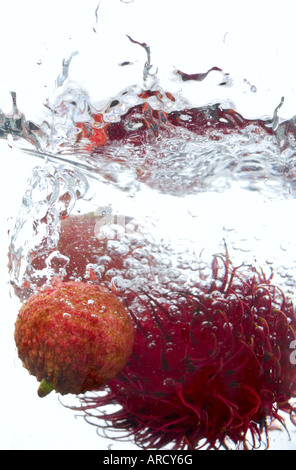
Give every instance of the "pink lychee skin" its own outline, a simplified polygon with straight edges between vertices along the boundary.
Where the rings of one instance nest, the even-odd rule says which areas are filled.
[[[25,368],[40,381],[45,381],[51,384],[56,391],[63,395],[70,393],[77,394],[99,389],[101,385],[107,382],[116,375],[127,362],[132,350],[134,338],[134,328],[131,320],[125,308],[115,295],[101,287],[81,282],[58,282],[53,287],[30,297],[21,308],[15,324],[15,340],[19,357],[22,361]]]

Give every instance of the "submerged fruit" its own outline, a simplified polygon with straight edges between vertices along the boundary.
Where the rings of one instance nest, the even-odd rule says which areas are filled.
[[[21,287],[14,284],[15,293],[23,303],[29,296],[48,282],[48,274],[60,278],[64,281],[80,281],[107,286],[116,272],[121,272],[126,269],[125,264],[134,249],[143,248],[143,241],[139,235],[130,239],[125,238],[126,243],[122,244],[125,248],[124,252],[115,251],[116,245],[120,246],[119,241],[116,237],[116,230],[117,215],[105,222],[103,217],[92,212],[79,215],[71,215],[61,220],[59,238],[56,246],[46,250],[42,245],[31,251],[29,264],[26,271],[26,280]],[[108,227],[107,222],[114,228],[115,240],[100,235],[100,228]],[[124,216],[124,221],[133,230],[132,219]],[[9,263],[11,269],[11,249],[9,255]],[[60,264],[62,260],[62,270]]]
[[[296,368],[290,360],[291,351],[290,346],[296,335],[296,321],[292,303],[288,301],[279,289],[271,284],[271,280],[256,272],[240,272],[231,266],[229,260],[222,258],[223,266],[218,264],[219,258],[215,256],[210,281],[199,285],[191,292],[172,292],[156,296],[148,293],[130,299],[130,306],[137,326],[133,353],[127,365],[108,385],[109,392],[103,396],[81,398],[82,406],[88,415],[99,417],[113,429],[125,430],[128,435],[134,435],[136,444],[144,448],[158,449],[170,444],[174,449],[193,449],[205,445],[211,448],[227,447],[228,443],[254,447],[261,442],[263,432],[268,436],[268,426],[274,418],[284,424],[280,411],[295,414],[296,410],[289,401],[296,396]],[[121,404],[121,409],[115,412],[99,414],[100,407],[111,403]]]
[[[78,394],[97,389],[103,384],[115,376],[126,363],[132,350],[134,335],[134,328],[131,320],[125,308],[112,293],[98,286],[75,282],[58,283],[51,288],[32,296],[28,300],[21,308],[15,324],[15,339],[19,357],[23,362],[24,367],[41,382],[38,392],[40,396],[45,396],[53,389],[63,395],[70,393]]]
[[[158,449],[168,445],[176,449],[193,449],[205,445],[212,449],[229,444],[255,447],[274,418],[285,424],[280,412],[290,413],[292,420],[296,410],[290,400],[296,397],[296,369],[291,360],[291,346],[296,340],[295,308],[265,275],[250,271],[244,272],[232,267],[228,258],[222,258],[222,267],[217,266],[219,258],[215,256],[210,281],[189,279],[190,290],[181,292],[183,283],[175,283],[176,289],[170,285],[170,263],[177,253],[169,252],[167,259],[157,261],[158,254],[155,242],[150,246],[142,240],[136,246],[131,242],[120,247],[96,236],[95,227],[98,221],[93,215],[68,216],[62,220],[59,239],[53,253],[47,246],[32,254],[29,273],[21,293],[23,300],[31,288],[37,289],[47,281],[46,268],[54,275],[58,269],[64,283],[30,298],[21,310],[16,326],[15,337],[23,363],[41,382],[39,393],[42,397],[54,389],[61,393],[81,393],[106,387],[105,395],[81,397],[82,409],[117,430],[122,430],[143,448]],[[255,177],[263,181],[265,173],[253,154],[254,144],[258,155],[265,155],[257,145],[263,140],[270,143],[272,151],[278,149],[278,135],[272,128],[275,121],[247,120],[232,109],[225,109],[219,104],[198,108],[170,110],[170,106],[163,106],[163,96],[148,90],[137,96],[143,101],[128,109],[115,99],[110,105],[114,113],[108,125],[97,115],[94,126],[78,122],[77,146],[90,151],[90,155],[78,152],[96,172],[120,188],[125,169],[134,174],[136,183],[168,195],[185,196],[197,193],[212,186],[204,183],[229,170],[231,175]],[[122,295],[135,325],[135,339],[131,322],[126,313],[119,324],[118,314],[105,321],[92,304],[91,285],[68,281],[81,281],[97,284],[110,284],[117,273],[132,282],[124,283]],[[120,405],[120,410],[106,412],[105,405]],[[115,298],[104,301],[113,313]],[[137,282],[143,267],[146,282]],[[67,294],[59,289],[72,286]],[[162,272],[158,269],[163,260],[165,265]]]
[[[123,266],[123,262],[128,253],[111,257],[107,247],[109,239],[104,237],[100,238],[97,233],[102,219],[92,213],[80,215],[71,215],[61,221],[61,227],[59,239],[57,246],[58,251],[69,259],[66,269],[66,274],[63,279],[67,281],[80,279],[84,281],[92,281],[103,282],[110,279],[106,273],[111,270],[122,270]]]

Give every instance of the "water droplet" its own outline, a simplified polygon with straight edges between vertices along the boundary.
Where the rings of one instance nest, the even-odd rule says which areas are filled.
[[[281,241],[280,248],[281,250],[286,251],[287,251],[288,247],[288,243],[284,241],[282,243]]]
[[[163,381],[163,385],[169,387],[173,386],[175,384],[175,380],[172,378],[169,377],[167,378]]]
[[[69,319],[71,318],[71,314],[70,314],[66,312],[63,314],[63,316],[64,318]]]

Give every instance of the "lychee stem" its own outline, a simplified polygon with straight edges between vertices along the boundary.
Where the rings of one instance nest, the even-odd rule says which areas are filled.
[[[54,383],[50,382],[49,383],[46,379],[42,379],[42,380],[38,389],[38,396],[42,398],[46,396],[55,388]]]

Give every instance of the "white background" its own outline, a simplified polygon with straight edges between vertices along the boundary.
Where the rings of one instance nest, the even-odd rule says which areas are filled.
[[[53,0],[49,2],[33,0],[2,2],[0,20],[0,108],[6,113],[11,111],[10,91],[16,91],[19,109],[30,119],[36,122],[42,120],[45,100],[53,93],[56,78],[61,71],[62,61],[74,51],[79,51],[79,55],[74,58],[70,71],[71,78],[85,87],[94,102],[116,94],[130,84],[141,82],[143,67],[146,57],[143,49],[127,40],[126,33],[137,41],[146,43],[151,47],[153,71],[157,69],[162,84],[170,91],[181,89],[181,83],[171,80],[174,68],[190,73],[204,72],[214,66],[220,67],[234,79],[233,88],[222,88],[217,86],[222,76],[218,73],[211,74],[206,82],[186,84],[185,91],[195,102],[203,104],[220,99],[232,99],[238,106],[240,111],[248,117],[272,115],[282,96],[286,98],[280,114],[284,117],[296,115],[295,88],[296,73],[294,22],[294,2],[286,0],[280,2],[260,0],[244,2],[224,0],[203,2],[196,0],[135,0],[130,3],[117,0],[102,0],[98,12],[98,22],[94,16],[98,1]],[[42,400],[37,397],[37,381],[22,368],[17,358],[13,337],[13,326],[20,303],[9,294],[7,266],[7,254],[9,218],[16,216],[31,167],[40,163],[10,147],[6,141],[0,141],[1,174],[0,197],[1,262],[0,279],[1,298],[0,359],[0,449],[105,449],[111,442],[97,438],[95,428],[74,417],[75,413],[62,407],[54,393]],[[287,441],[283,433],[278,433],[272,443],[274,448],[296,447]],[[119,68],[118,63],[131,60],[134,66]],[[251,93],[249,84],[256,86],[258,93]],[[112,446],[123,449],[123,445]]]

